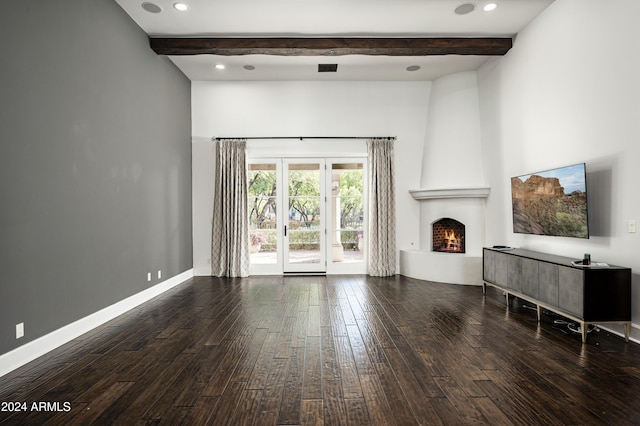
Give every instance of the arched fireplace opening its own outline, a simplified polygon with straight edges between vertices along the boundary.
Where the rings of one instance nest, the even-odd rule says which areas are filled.
[[[465,225],[457,220],[449,218],[442,218],[432,223],[432,251],[438,252],[455,253],[465,253]]]

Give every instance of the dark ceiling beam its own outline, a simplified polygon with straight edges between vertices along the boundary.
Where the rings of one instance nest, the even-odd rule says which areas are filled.
[[[512,38],[150,38],[150,46],[158,55],[195,55],[206,54],[227,56],[248,55],[310,56],[372,55],[399,56],[460,55],[504,55],[512,46]]]

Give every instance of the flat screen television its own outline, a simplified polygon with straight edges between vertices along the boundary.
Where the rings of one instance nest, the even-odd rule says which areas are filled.
[[[515,233],[583,238],[589,238],[586,178],[586,168],[584,163],[573,165],[515,177],[511,178],[513,222],[513,229]]]

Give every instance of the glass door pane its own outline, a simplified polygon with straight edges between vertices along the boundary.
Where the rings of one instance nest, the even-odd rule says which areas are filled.
[[[323,221],[324,203],[324,162],[320,160],[285,160],[287,194],[285,203],[288,208],[284,241],[284,272],[324,272],[326,267],[324,246],[325,234],[325,229]]]
[[[330,175],[331,195],[329,208],[331,248],[329,254],[329,272],[356,273],[365,273],[366,227],[365,184],[364,159],[335,159],[330,161]]]
[[[248,193],[250,260],[252,267],[260,265],[278,265],[278,210],[277,206],[278,198],[278,168],[276,163],[270,163],[248,164]]]

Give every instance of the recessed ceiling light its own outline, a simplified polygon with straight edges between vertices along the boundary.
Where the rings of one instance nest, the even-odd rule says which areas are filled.
[[[483,7],[483,11],[487,12],[495,10],[498,6],[498,4],[494,2],[490,2],[492,3],[488,3]]]
[[[186,11],[190,8],[189,7],[186,3],[178,2],[176,3],[174,3],[173,6],[176,10],[181,11]]]
[[[141,7],[146,11],[152,13],[159,13],[163,10],[162,9],[161,7],[154,3],[148,2],[142,2]]]
[[[225,65],[223,64],[216,64],[215,67],[216,69],[221,70],[225,69]]]
[[[242,67],[246,70],[250,70],[249,71],[255,70],[255,66],[251,65],[245,65]]]
[[[416,71],[420,69],[420,66],[416,65],[414,65],[407,67],[406,70],[411,72]]]
[[[459,6],[455,9],[455,13],[459,15],[464,15],[470,13],[475,10],[476,6],[474,3],[464,3]]]

